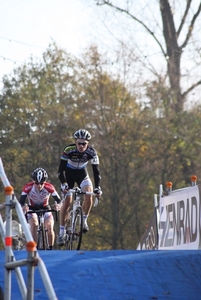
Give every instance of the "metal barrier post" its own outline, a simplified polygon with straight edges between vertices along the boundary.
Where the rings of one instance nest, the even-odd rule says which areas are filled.
[[[7,186],[6,188],[5,186],[6,202],[6,206],[5,210],[6,216],[6,227],[5,246],[5,263],[11,262],[13,260],[12,251],[12,237],[11,233],[12,219],[12,209],[11,205],[12,201],[13,188],[11,186]],[[10,300],[11,298],[11,270],[6,269],[5,272],[5,283],[4,288],[5,298],[6,300]]]
[[[4,299],[9,300],[11,299],[11,274],[13,270],[15,270],[22,297],[23,300],[33,300],[34,294],[34,269],[36,265],[37,265],[45,287],[49,300],[57,300],[57,298],[48,273],[44,263],[41,258],[40,258],[36,249],[36,245],[34,241],[28,226],[20,204],[14,195],[13,188],[10,184],[3,167],[2,161],[0,156],[0,178],[5,188],[6,198],[6,204],[0,205],[0,209],[5,209],[6,215],[6,231],[4,227],[3,221],[0,214],[0,233],[2,237],[5,248],[5,268]],[[15,207],[17,214],[26,238],[27,244],[28,258],[24,260],[16,261],[12,249],[12,208]],[[28,266],[27,278],[28,284],[28,289],[27,289],[19,266]]]
[[[27,224],[27,222],[21,206],[17,199],[16,198],[13,200],[15,207],[16,211],[21,225],[22,225],[22,228],[27,242],[32,241],[33,241],[33,238],[30,230]]]
[[[196,175],[192,175],[191,178],[191,186],[195,186],[197,181],[197,176]]]
[[[28,266],[27,283],[27,300],[33,300],[34,298],[34,269],[37,262],[36,255],[36,243],[33,241],[31,241],[26,244],[26,248],[28,252],[28,257],[27,262]]]
[[[167,182],[166,185],[166,192],[168,196],[172,191],[172,184],[173,186],[172,182]]]
[[[18,267],[17,266],[14,270],[16,275],[17,280],[20,290],[23,300],[24,299],[26,298],[27,291],[23,276],[22,275],[21,269]],[[0,231],[4,245],[5,248],[5,231],[3,222],[1,214],[0,215]],[[13,256],[13,260],[14,262],[16,261],[12,250],[11,255]]]

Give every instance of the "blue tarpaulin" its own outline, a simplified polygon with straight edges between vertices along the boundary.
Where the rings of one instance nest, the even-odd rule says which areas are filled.
[[[126,251],[117,250],[111,251],[64,251],[54,250],[52,251],[39,251],[39,255],[45,264],[51,280],[56,294],[59,300],[102,300],[161,299],[177,299],[186,300],[201,299],[201,250],[145,251],[130,250]],[[46,291],[37,266],[34,273],[34,299],[47,300],[48,298]],[[20,300],[22,299],[14,271],[12,271],[12,300]],[[4,290],[4,285],[5,255],[4,251],[0,251],[1,260],[0,277],[0,285]],[[14,251],[15,260],[26,259],[27,255],[26,251]],[[21,269],[26,283],[27,267],[23,266]]]

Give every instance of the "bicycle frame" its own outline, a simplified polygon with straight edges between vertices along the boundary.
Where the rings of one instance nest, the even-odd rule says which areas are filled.
[[[37,236],[38,234],[37,241],[37,249],[40,250],[46,250],[49,248],[48,235],[48,231],[45,227],[44,222],[44,214],[48,212],[54,212],[56,217],[56,222],[57,220],[57,210],[51,209],[47,210],[43,209],[38,209],[36,210],[28,210],[26,214],[31,213],[36,213],[36,214],[38,218],[38,223]]]
[[[73,206],[72,213],[73,211],[72,218],[72,225],[75,221],[75,215],[76,211],[80,206],[81,208],[81,197],[79,193],[77,193],[79,192],[73,189],[74,197],[73,202]]]
[[[69,190],[69,192],[73,193],[73,201],[72,210],[69,211],[68,216],[65,227],[66,227],[66,235],[65,248],[69,250],[80,250],[82,240],[83,226],[83,212],[81,204],[81,199],[82,195],[87,195],[85,194],[92,195],[96,195],[92,192],[82,192],[80,188],[76,187],[74,188]]]

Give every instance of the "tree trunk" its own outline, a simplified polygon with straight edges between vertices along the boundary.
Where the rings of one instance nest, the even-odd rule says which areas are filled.
[[[178,45],[177,38],[177,34],[175,28],[173,17],[171,10],[171,8],[168,0],[160,0],[160,6],[163,25],[163,29],[166,46],[167,54],[166,58],[167,60],[168,75],[172,91],[172,95],[171,99],[172,103],[170,103],[171,107],[176,111],[174,112],[179,112],[183,111],[184,100],[182,94],[181,95],[180,78],[180,65],[181,55],[182,51]]]

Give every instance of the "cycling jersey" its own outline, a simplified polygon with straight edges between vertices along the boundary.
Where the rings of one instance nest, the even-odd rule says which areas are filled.
[[[94,179],[95,187],[99,187],[100,182],[99,159],[99,158],[96,151],[93,147],[87,147],[87,149],[83,152],[79,152],[77,148],[75,143],[66,146],[61,156],[60,166],[58,171],[59,177],[61,183],[67,182],[70,188],[73,188],[74,182],[77,182],[79,186],[80,184],[84,179],[88,177],[88,173],[86,168],[89,161],[91,162],[94,176]],[[65,172],[65,177],[64,175]]]
[[[57,203],[60,203],[61,201],[59,196],[53,185],[48,182],[45,182],[42,189],[40,191],[35,188],[34,182],[30,182],[26,184],[25,184],[22,190],[21,196],[19,201],[22,206],[24,206],[26,198],[28,199],[28,205],[31,206],[41,208],[46,206],[49,205],[49,200],[51,194],[52,196]]]

